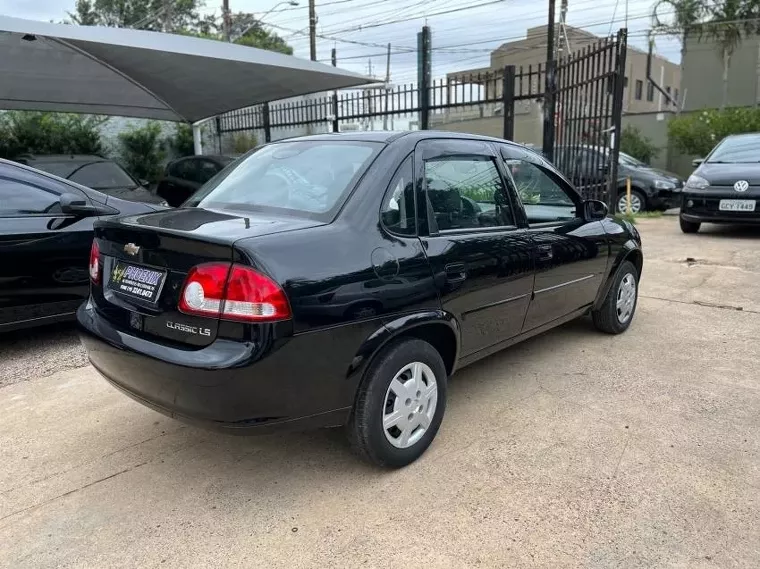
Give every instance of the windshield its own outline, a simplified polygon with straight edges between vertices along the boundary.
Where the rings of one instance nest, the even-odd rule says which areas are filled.
[[[709,163],[755,163],[760,162],[760,136],[737,136],[725,139],[716,146],[705,161]]]
[[[184,205],[212,208],[259,209],[289,210],[318,216],[330,212],[339,206],[345,196],[384,145],[376,143],[333,141],[292,141],[265,146],[245,157],[213,179]]]

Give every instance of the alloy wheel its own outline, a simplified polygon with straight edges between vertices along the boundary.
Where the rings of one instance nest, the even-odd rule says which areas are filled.
[[[643,206],[641,198],[635,193],[631,193],[630,204],[630,213],[634,214],[638,214],[643,210]],[[617,206],[618,212],[624,214],[628,213],[628,207],[627,198],[625,194],[624,194],[619,198]]]

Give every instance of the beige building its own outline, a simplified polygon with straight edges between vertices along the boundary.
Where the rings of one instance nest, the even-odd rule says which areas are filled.
[[[526,38],[501,45],[490,54],[490,66],[482,68],[465,70],[446,75],[450,101],[456,85],[477,82],[478,74],[482,78],[501,73],[506,65],[516,65],[518,75],[522,72],[524,79],[517,78],[515,89],[516,95],[544,92],[537,73],[538,65],[546,65],[546,27],[535,27],[527,30]],[[648,113],[675,109],[646,79],[647,52],[629,46],[626,55],[623,113]],[[451,110],[431,115],[431,128],[480,133],[501,136],[501,104],[490,104]],[[542,135],[541,104],[539,98],[535,100],[517,101],[515,107],[515,139],[520,142],[540,144]],[[678,101],[680,95],[680,66],[654,54],[652,64],[652,75],[659,84]],[[566,26],[564,34],[557,33],[559,56],[576,52],[600,40],[600,37],[580,29]],[[488,98],[501,97],[502,83],[500,79],[480,82]],[[527,75],[530,70],[534,73],[529,80]]]

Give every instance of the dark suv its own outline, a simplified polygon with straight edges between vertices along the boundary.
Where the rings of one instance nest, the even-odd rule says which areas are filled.
[[[177,207],[194,194],[203,184],[207,182],[234,160],[235,156],[215,155],[192,156],[180,158],[171,162],[166,166],[165,173],[159,182],[157,188],[157,194],[167,201],[170,206]]]
[[[241,158],[206,185],[180,209],[97,222],[91,257],[91,297],[77,312],[91,363],[104,377],[136,400],[172,417],[235,433],[345,425],[356,450],[379,465],[402,466],[418,458],[433,440],[444,416],[448,377],[458,369],[527,338],[589,313],[599,331],[622,334],[633,320],[643,259],[639,234],[630,223],[609,218],[604,203],[583,200],[569,182],[538,154],[503,140],[434,131],[329,134],[271,143]]]

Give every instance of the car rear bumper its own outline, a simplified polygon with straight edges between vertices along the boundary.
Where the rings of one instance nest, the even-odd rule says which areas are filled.
[[[733,192],[724,194],[713,191],[708,194],[683,193],[681,204],[681,218],[690,222],[727,223],[748,224],[760,223],[760,200],[756,200],[755,211],[723,211],[719,209],[720,200],[753,200],[755,196],[743,196]]]
[[[325,362],[324,347],[312,338],[297,336],[264,349],[255,343],[219,339],[203,349],[190,349],[161,345],[135,336],[119,328],[98,314],[89,301],[79,308],[77,315],[81,338],[93,367],[111,383],[137,401],[168,416],[206,428],[238,434],[264,433],[276,430],[300,430],[345,424],[351,407],[356,385],[346,377],[346,368],[337,367],[330,358]],[[315,349],[322,352],[320,362],[310,359]]]

